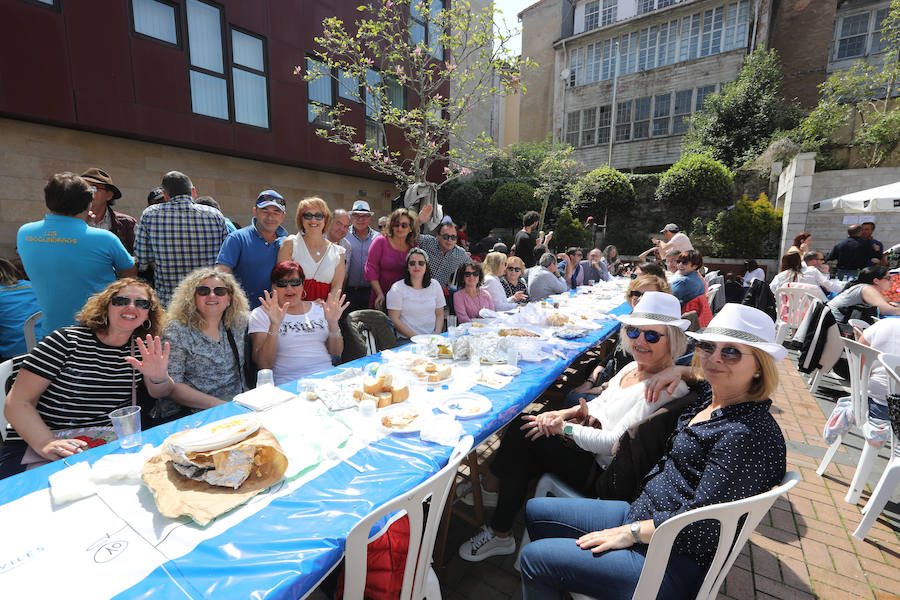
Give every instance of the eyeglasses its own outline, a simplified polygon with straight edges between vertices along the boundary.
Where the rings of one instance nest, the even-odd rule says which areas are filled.
[[[666,334],[662,334],[652,330],[642,330],[637,327],[631,326],[627,326],[625,329],[626,334],[629,339],[638,339],[642,332],[647,343],[654,344],[658,342],[661,338],[666,336]]]
[[[507,267],[506,270],[509,271],[517,272],[521,272],[522,269],[518,267]]]
[[[398,222],[393,225],[393,227],[403,229],[409,229],[410,227],[410,223],[403,221],[405,222]]]
[[[407,262],[407,265],[411,267],[416,266],[426,266],[426,261],[424,260],[414,260]]]
[[[295,278],[293,279],[284,279],[275,281],[274,284],[277,287],[281,288],[285,288],[289,286],[294,287],[302,286],[305,279],[299,278]]]
[[[706,341],[697,342],[696,348],[707,358],[713,356],[718,348],[723,361],[732,362],[739,362],[744,354],[740,350],[733,346],[727,345],[720,347],[714,343]]]
[[[322,213],[318,213],[304,212],[302,214],[302,218],[307,221],[314,220],[321,221],[325,219],[325,215]]]
[[[196,287],[196,294],[204,297],[210,295],[211,292],[217,296],[222,297],[228,294],[229,292],[228,288],[222,286],[218,286],[212,289],[208,286],[203,285]]]
[[[151,308],[151,300],[140,298],[133,298],[122,296],[113,296],[110,301],[111,306],[124,307],[133,304],[137,309],[148,310]]]
[[[454,234],[443,234],[439,236],[445,240],[456,240],[458,236]]]
[[[644,292],[636,290],[634,290],[628,293],[631,298],[641,298],[644,293]]]
[[[579,252],[571,255],[572,256],[579,257],[583,257],[583,254]]]
[[[96,187],[92,186],[88,188],[88,193],[92,195],[96,193],[97,189]]]
[[[676,263],[679,264],[690,264],[690,260],[688,259],[676,259]]]
[[[478,277],[478,272],[472,271],[465,271],[464,273],[464,277],[468,278],[469,277]]]

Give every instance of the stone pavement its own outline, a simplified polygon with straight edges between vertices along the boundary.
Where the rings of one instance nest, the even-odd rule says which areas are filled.
[[[720,590],[719,598],[738,600],[787,599],[883,599],[900,598],[900,508],[891,501],[863,542],[850,537],[861,519],[859,509],[868,498],[871,487],[863,493],[858,506],[849,505],[844,500],[859,455],[860,437],[851,435],[822,478],[815,473],[826,446],[821,433],[823,424],[837,397],[849,395],[847,383],[828,376],[815,399],[798,371],[793,354],[779,365],[780,386],[773,400],[773,414],[779,423],[788,442],[788,469],[798,471],[803,479],[786,498],[779,499],[751,537]],[[514,556],[493,557],[479,563],[469,563],[459,558],[456,551],[460,543],[475,533],[474,528],[458,518],[452,522],[445,566],[437,570],[444,600],[521,599],[519,574],[513,569]],[[874,486],[885,464],[888,450],[883,448],[872,475],[870,486]],[[478,450],[483,456],[489,455],[498,444],[495,436]],[[523,528],[520,514],[514,533],[520,541]]]

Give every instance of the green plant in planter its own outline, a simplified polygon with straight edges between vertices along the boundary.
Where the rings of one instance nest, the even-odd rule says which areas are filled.
[[[727,206],[732,196],[733,177],[730,171],[725,165],[706,154],[690,154],[683,157],[662,175],[656,191],[656,200],[662,204],[683,210],[686,215],[691,216],[700,205]]]

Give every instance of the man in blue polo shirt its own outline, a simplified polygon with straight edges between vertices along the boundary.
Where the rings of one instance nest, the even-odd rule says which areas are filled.
[[[66,172],[51,176],[44,190],[46,204],[50,212],[44,220],[25,224],[18,230],[17,248],[26,272],[32,283],[42,314],[42,330],[45,334],[76,322],[75,316],[89,296],[102,290],[119,276],[136,276],[136,267],[133,259],[116,235],[108,231],[88,226],[86,220],[94,189],[89,183],[74,173]]]
[[[234,273],[248,297],[251,309],[259,306],[264,291],[271,288],[270,274],[274,266],[281,243],[288,233],[281,225],[285,218],[285,201],[279,193],[273,190],[266,190],[259,195],[253,209],[254,216],[251,225],[233,232],[225,239],[216,260],[216,269]]]

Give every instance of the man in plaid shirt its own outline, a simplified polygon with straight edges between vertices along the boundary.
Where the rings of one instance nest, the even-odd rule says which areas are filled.
[[[166,202],[149,206],[145,209],[137,226],[135,237],[135,254],[141,269],[154,264],[155,274],[155,288],[161,303],[167,304],[176,286],[183,277],[196,268],[213,266],[221,246],[228,233],[225,219],[221,212],[211,207],[193,203],[196,192],[191,181],[186,175],[177,171],[170,171],[162,178],[162,187]]]

